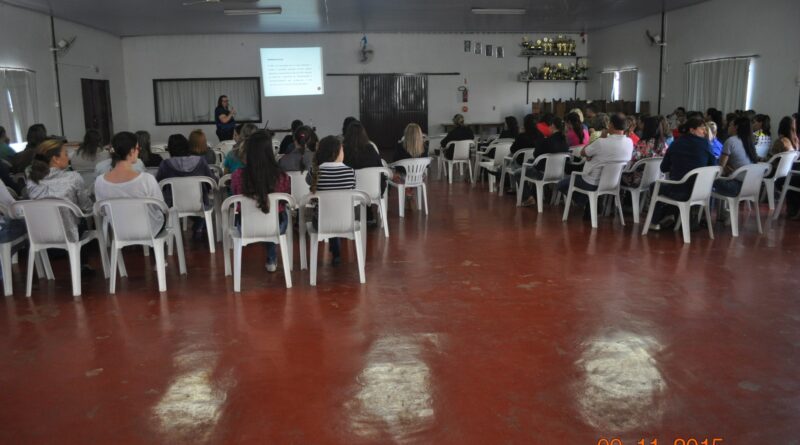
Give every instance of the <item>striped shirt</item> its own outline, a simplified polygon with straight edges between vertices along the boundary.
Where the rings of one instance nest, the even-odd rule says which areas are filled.
[[[340,162],[327,162],[319,165],[319,170],[317,186],[317,191],[336,190],[342,190],[355,189],[355,171],[351,168]],[[307,181],[311,184],[313,179],[310,172]]]

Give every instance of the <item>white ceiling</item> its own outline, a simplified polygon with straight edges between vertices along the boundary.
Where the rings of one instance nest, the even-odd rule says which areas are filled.
[[[517,32],[550,31],[576,32],[595,29],[632,21],[661,11],[662,1],[667,11],[699,3],[706,0],[454,0],[259,0],[256,4],[230,1],[182,7],[183,0],[0,0],[4,2],[55,15],[54,16],[122,36],[182,34],[254,33],[275,32]],[[281,6],[284,12],[280,15],[226,16],[222,14],[224,6],[250,8],[255,6]],[[526,15],[483,16],[471,14],[472,7],[495,8],[525,8]]]

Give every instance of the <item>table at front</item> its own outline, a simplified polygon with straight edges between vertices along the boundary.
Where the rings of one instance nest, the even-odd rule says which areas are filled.
[[[494,123],[466,123],[465,126],[471,128],[473,132],[477,135],[483,134],[484,132],[494,128],[498,134],[501,132],[504,126],[504,122],[496,122]],[[452,123],[443,123],[439,125],[441,125],[444,129],[447,134],[456,126]]]

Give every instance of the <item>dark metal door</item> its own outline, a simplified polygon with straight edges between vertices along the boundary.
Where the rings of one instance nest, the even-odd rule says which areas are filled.
[[[427,133],[428,118],[427,103],[427,75],[372,74],[359,76],[360,108],[360,120],[365,127],[371,140],[382,150],[392,150],[400,139],[407,124],[416,123]]]
[[[81,80],[84,114],[85,128],[98,130],[102,134],[103,144],[109,144],[111,139],[113,126],[110,97],[110,85],[108,80],[82,79]]]

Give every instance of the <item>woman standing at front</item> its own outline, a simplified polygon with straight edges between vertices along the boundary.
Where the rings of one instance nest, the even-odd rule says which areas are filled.
[[[218,103],[215,112],[215,123],[217,128],[216,133],[220,142],[233,139],[233,133],[236,126],[235,118],[236,112],[234,108],[229,106],[229,100],[227,96],[223,95],[218,98]]]

